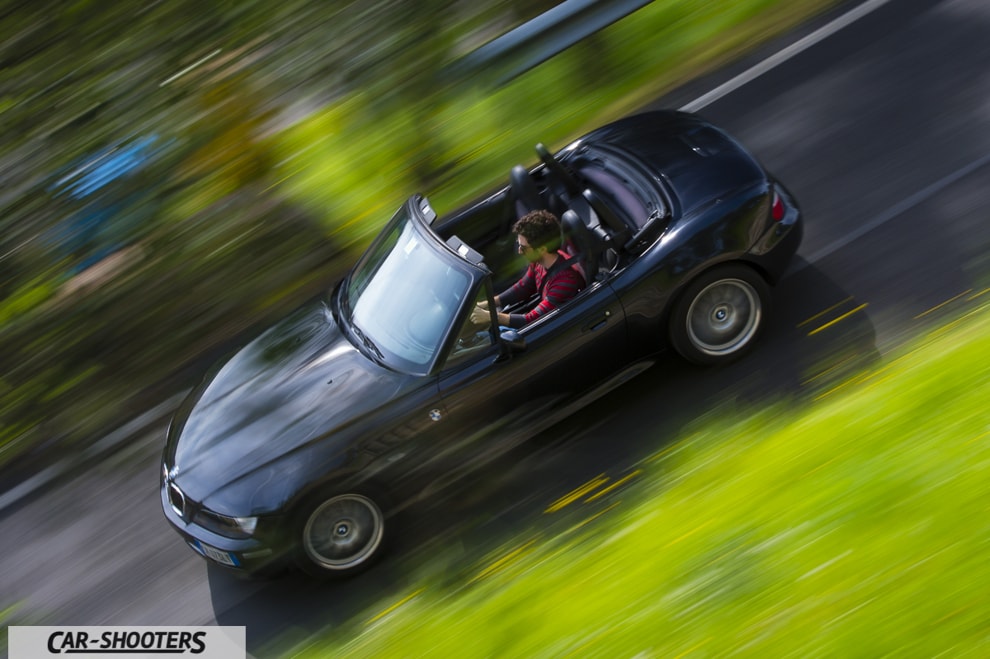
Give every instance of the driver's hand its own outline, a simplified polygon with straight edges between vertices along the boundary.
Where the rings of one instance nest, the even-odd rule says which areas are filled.
[[[491,323],[491,316],[490,312],[487,308],[487,303],[478,304],[472,311],[470,318],[471,322],[476,325],[483,325]]]

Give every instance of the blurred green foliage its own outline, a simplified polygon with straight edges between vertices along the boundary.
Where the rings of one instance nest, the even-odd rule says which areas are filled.
[[[956,322],[927,334],[891,362],[849,380],[811,404],[784,403],[749,417],[722,408],[697,421],[680,438],[654,437],[660,450],[642,463],[638,478],[603,499],[580,497],[562,513],[545,514],[537,529],[466,568],[433,551],[407,596],[376,604],[359,620],[303,642],[289,654],[296,657],[557,656],[603,657],[746,656],[902,657],[983,656],[990,642],[990,515],[990,415],[984,402],[990,398],[990,307],[985,303]]]
[[[513,164],[535,162],[533,147],[538,141],[557,147],[579,134],[629,112],[668,89],[707,70],[831,3],[814,0],[792,3],[764,0],[729,3],[667,0],[652,3],[501,88],[486,87],[483,73],[477,74],[482,83],[462,82],[453,86],[419,77],[403,86],[399,105],[382,104],[375,83],[359,93],[344,96],[288,128],[283,137],[278,179],[288,195],[322,218],[348,241],[366,239],[413,190],[428,194],[439,212],[448,211],[503,181]]]
[[[0,610],[0,646],[9,648],[9,627],[13,625],[30,625],[30,621],[21,619],[19,614],[20,604],[16,603]]]
[[[51,457],[82,446],[113,424],[159,400],[182,380],[180,369],[212,355],[332,284],[359,249],[407,195],[421,190],[443,211],[503,180],[511,164],[533,161],[531,146],[538,140],[556,147],[580,131],[632,110],[664,89],[714,66],[830,4],[831,0],[717,2],[713,0],[658,0],[498,90],[487,87],[483,78],[455,83],[438,75],[443,67],[492,37],[551,7],[555,2],[457,2],[453,0],[311,3],[304,0],[148,3],[41,0],[0,4],[0,352],[0,467],[21,455]],[[154,153],[101,179],[87,195],[67,193],[67,180],[85,179],[142,139],[154,140]],[[70,249],[70,235],[90,237]]]

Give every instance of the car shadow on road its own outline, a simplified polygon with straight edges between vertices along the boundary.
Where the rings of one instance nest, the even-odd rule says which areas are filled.
[[[261,657],[283,650],[317,632],[347,636],[357,633],[391,605],[426,587],[461,588],[503,549],[554,530],[547,506],[601,473],[622,474],[680,440],[705,415],[756,413],[771,405],[807,405],[841,387],[851,375],[873,366],[879,358],[868,310],[816,268],[800,261],[774,292],[773,311],[761,341],[752,354],[729,366],[716,369],[691,367],[672,354],[661,354],[655,366],[500,460],[498,464],[403,513],[399,537],[383,560],[365,573],[346,580],[321,583],[295,572],[267,581],[243,581],[213,567],[208,572],[214,610],[218,624],[247,626],[248,651]]]

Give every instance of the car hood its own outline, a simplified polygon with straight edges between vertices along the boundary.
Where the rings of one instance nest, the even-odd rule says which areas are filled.
[[[254,471],[278,461],[302,446],[320,440],[323,456],[346,449],[347,426],[400,394],[410,378],[385,368],[365,356],[349,342],[324,305],[302,310],[274,327],[239,351],[203,384],[184,421],[180,415],[166,451],[166,463],[187,495],[201,502],[213,492]]]

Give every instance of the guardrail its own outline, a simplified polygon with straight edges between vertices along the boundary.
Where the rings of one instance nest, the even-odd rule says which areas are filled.
[[[468,80],[493,82],[494,86],[501,86],[587,37],[648,4],[652,0],[566,0],[545,13],[498,37],[465,56],[448,69],[446,78],[460,81]]]

